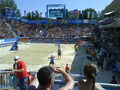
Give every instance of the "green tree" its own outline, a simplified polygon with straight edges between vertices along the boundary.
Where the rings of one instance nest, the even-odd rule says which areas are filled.
[[[37,21],[40,17],[39,18],[39,13],[36,9],[34,15],[35,13],[35,18]]]
[[[32,15],[31,12],[28,12],[26,18],[31,20],[32,19]]]
[[[68,13],[69,13],[68,9],[66,9],[66,18],[68,18]]]
[[[15,11],[17,8],[17,6],[15,2],[13,1],[15,0],[1,0],[2,8],[7,8],[5,7],[9,8],[13,8]]]
[[[35,15],[34,11],[31,12],[32,18],[30,19],[34,20],[35,19]]]
[[[21,17],[21,13],[19,9],[17,9],[15,13],[15,16],[20,17]]]
[[[97,19],[97,15],[98,16],[96,11],[94,9],[90,8],[83,10],[85,11],[84,14],[84,18],[87,19]],[[94,17],[92,17],[92,15],[94,12]]]
[[[4,16],[4,12],[5,8],[9,8],[14,9],[15,15],[16,16],[21,16],[21,13],[19,9],[17,9],[17,6],[14,0],[0,0],[0,8],[2,9],[2,13]]]

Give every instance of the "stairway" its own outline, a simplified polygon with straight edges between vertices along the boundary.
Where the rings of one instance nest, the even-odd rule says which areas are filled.
[[[10,24],[5,22],[6,26],[7,24],[8,29],[6,30],[8,30],[12,33],[14,37],[17,37],[17,34],[11,29],[13,29],[11,25]]]

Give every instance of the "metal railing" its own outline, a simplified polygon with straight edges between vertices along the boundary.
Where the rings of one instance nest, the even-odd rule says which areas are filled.
[[[0,71],[0,89],[3,88],[11,88],[15,89],[17,86],[17,79],[16,79],[14,74],[13,73],[15,72],[11,71]],[[58,88],[64,85],[65,83],[63,78],[61,74],[56,74],[55,77],[55,82],[53,86],[52,85],[53,90],[57,90],[56,89],[57,86]],[[105,89],[112,90],[110,89],[115,90],[120,90],[120,84],[114,84],[104,83],[98,83],[103,86],[101,87],[107,88]],[[75,81],[75,85],[74,90],[78,90],[78,82],[81,78],[82,80],[84,76],[79,74],[70,74],[73,78]],[[36,74],[36,72],[32,72],[35,74]]]
[[[102,83],[97,83],[99,84],[104,88],[108,90],[120,90],[120,84],[114,84]],[[55,84],[58,88],[64,85],[66,83],[62,80],[55,80]],[[78,81],[75,81],[75,85],[73,90],[78,90]],[[54,86],[53,87],[54,89]]]
[[[12,88],[16,88],[17,84],[16,83],[16,79],[13,73],[15,72],[11,71],[2,71],[4,70],[0,71],[0,89]]]
[[[97,83],[99,84],[104,88],[108,90],[120,90],[120,84],[116,84],[104,83]],[[75,83],[74,90],[78,90],[78,81],[83,79],[85,77],[83,75],[77,74],[70,74],[75,81]],[[58,74],[60,75],[56,75],[55,79],[55,83],[54,84],[58,87],[60,87],[66,83],[64,81],[62,75]],[[54,86],[52,87],[54,88]],[[56,89],[52,89],[54,90]]]

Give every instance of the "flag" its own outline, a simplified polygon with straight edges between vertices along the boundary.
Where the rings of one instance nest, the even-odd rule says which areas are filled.
[[[101,11],[98,11],[98,17],[100,17]]]
[[[94,10],[92,13],[92,20],[94,18],[95,14]]]
[[[27,12],[26,14],[26,10],[24,10],[24,16],[26,16]]]
[[[42,12],[40,12],[39,15],[39,17],[42,17]]]
[[[84,18],[84,13],[86,12],[82,11],[82,18]]]
[[[90,11],[88,11],[87,14],[87,18],[90,18]]]
[[[80,11],[77,11],[77,17],[78,19],[80,15]]]

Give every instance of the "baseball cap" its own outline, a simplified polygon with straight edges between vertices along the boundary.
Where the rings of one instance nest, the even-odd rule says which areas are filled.
[[[20,59],[20,57],[19,56],[15,56],[14,59],[15,60]]]

